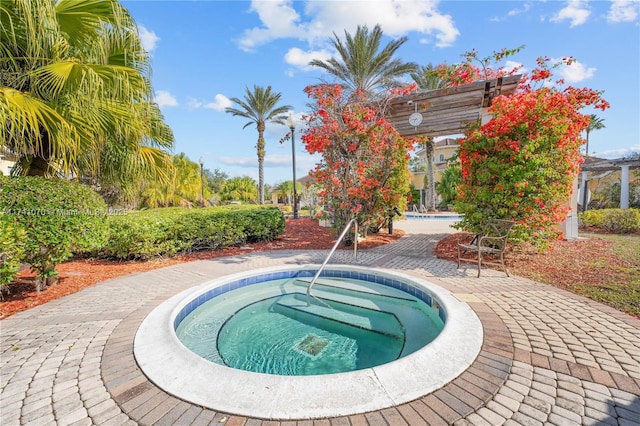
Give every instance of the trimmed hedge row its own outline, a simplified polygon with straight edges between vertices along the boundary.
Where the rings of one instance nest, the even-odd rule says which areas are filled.
[[[589,210],[579,214],[579,218],[583,226],[591,226],[601,228],[611,232],[624,234],[637,232],[640,231],[640,209],[607,209]]]
[[[26,233],[23,228],[7,215],[0,215],[0,294],[3,286],[12,282],[19,271],[25,250],[26,240]]]
[[[110,215],[104,201],[91,189],[78,183],[34,177],[0,177],[0,288],[14,280],[21,264],[28,264],[37,274],[36,286],[38,290],[57,279],[56,266],[76,254],[107,258],[142,260],[176,253],[219,248],[253,242],[273,240],[284,232],[285,222],[284,216],[276,207],[258,206],[231,206],[192,210],[177,208],[131,212],[121,215]]]
[[[17,261],[29,264],[37,274],[36,286],[39,291],[43,285],[56,280],[57,274],[55,269],[58,264],[70,258],[76,252],[95,249],[103,244],[106,236],[105,218],[107,211],[106,205],[100,196],[89,188],[80,184],[63,180],[54,180],[37,177],[4,177],[0,178],[0,213],[17,228],[9,231],[15,233],[15,242],[23,247],[21,256],[11,255],[11,264]],[[8,266],[3,281],[8,280],[10,270],[14,270],[15,266]],[[19,236],[25,232],[24,239]]]
[[[92,254],[99,257],[132,260],[143,260],[161,256],[171,256],[177,253],[216,249],[253,242],[273,240],[284,232],[285,220],[283,215],[276,207],[252,206],[226,206],[221,207],[192,210],[187,210],[180,208],[169,208],[135,212],[131,212],[122,216],[112,216],[108,218],[110,240],[98,251]]]

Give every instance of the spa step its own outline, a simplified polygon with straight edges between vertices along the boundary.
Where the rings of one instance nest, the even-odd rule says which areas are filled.
[[[410,296],[405,297],[400,294],[398,290],[392,288],[386,289],[381,284],[379,288],[373,289],[364,285],[345,279],[325,278],[321,277],[316,280],[312,292],[320,286],[347,293],[363,293],[368,296],[383,297],[389,299],[394,299],[405,302],[408,301],[414,302],[415,300],[409,297]],[[307,287],[313,278],[298,278],[295,283]]]
[[[357,306],[341,304],[338,310],[335,302],[312,298],[311,304],[307,305],[307,295],[300,293],[293,293],[279,297],[273,307],[291,317],[318,327],[323,328],[323,324],[318,319],[349,326],[381,334],[398,339],[404,339],[404,331],[397,318],[391,313]]]
[[[349,294],[341,293],[337,293],[331,289],[325,291],[321,287],[313,289],[313,296],[323,302],[341,310],[349,310],[350,306],[379,311],[388,313],[395,316],[401,324],[416,324],[429,322],[423,312],[418,308],[417,303],[413,301],[404,303],[404,306],[400,306],[402,303],[396,299],[374,297],[372,298],[366,295],[354,293]],[[440,331],[434,323],[433,327],[409,327],[404,329],[405,341],[405,345],[403,349],[403,355],[409,354],[420,348],[426,336],[432,336],[428,339],[433,340]],[[301,300],[306,301],[306,293]]]

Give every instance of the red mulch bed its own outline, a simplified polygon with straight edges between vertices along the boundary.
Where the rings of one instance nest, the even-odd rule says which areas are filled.
[[[573,241],[559,240],[550,242],[550,246],[547,251],[540,253],[534,247],[523,244],[505,254],[505,262],[511,272],[517,275],[548,283],[564,289],[571,289],[575,283],[579,282],[588,286],[597,286],[606,281],[605,277],[610,275],[614,267],[621,267],[628,266],[624,260],[609,249],[613,243],[599,238],[589,238],[589,239]],[[435,252],[437,257],[454,261],[457,259],[457,243],[462,241],[469,242],[471,238],[470,234],[462,233],[457,233],[446,237],[438,243]],[[592,259],[596,257],[602,259],[601,267],[590,265],[587,269],[585,265],[585,259]]]
[[[114,261],[75,259],[59,265],[56,269],[60,275],[59,283],[49,287],[38,294],[35,290],[33,274],[23,270],[17,281],[8,285],[8,293],[0,304],[0,319],[73,293],[100,282],[119,276],[156,269],[170,265],[203,259],[209,259],[234,255],[275,250],[300,249],[304,250],[329,249],[334,245],[336,240],[331,230],[319,226],[317,221],[307,218],[287,219],[285,233],[274,241],[251,244],[241,247],[231,247],[220,250],[196,252],[169,258],[163,258],[146,261]],[[389,243],[398,239],[405,233],[397,228],[391,236],[386,232],[370,234],[365,241],[359,243],[358,248],[366,249]]]

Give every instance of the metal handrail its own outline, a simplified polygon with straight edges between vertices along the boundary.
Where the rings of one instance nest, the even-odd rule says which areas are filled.
[[[354,254],[354,258],[358,259],[357,258],[357,251],[358,229],[358,224],[356,218],[350,220],[337,240],[333,247],[324,261],[314,276],[307,288],[307,305],[310,305],[311,289],[319,277],[322,271],[328,262],[342,240],[345,236],[351,226],[352,223],[355,223]]]

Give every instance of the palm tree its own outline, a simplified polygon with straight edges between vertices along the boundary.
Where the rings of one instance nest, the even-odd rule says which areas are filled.
[[[173,135],[153,99],[149,56],[142,47],[136,24],[126,9],[116,0],[95,1],[91,0],[4,0],[0,9],[0,146],[20,157],[16,171],[21,174],[49,176],[73,174],[90,178],[95,182],[111,182],[119,184],[156,173],[161,176],[170,159],[166,151],[173,146]]]
[[[445,87],[446,81],[434,75],[435,67],[430,63],[425,66],[419,66],[416,71],[410,73],[410,75],[413,80],[418,86],[419,90],[427,90],[427,91],[440,89]]]
[[[311,66],[320,67],[330,74],[336,77],[349,89],[354,92],[362,91],[368,94],[373,94],[382,89],[401,85],[397,78],[417,70],[417,65],[413,63],[405,63],[398,59],[393,59],[394,54],[408,39],[404,37],[391,41],[379,52],[381,40],[383,33],[379,25],[376,25],[370,33],[367,26],[358,26],[354,37],[345,30],[345,42],[341,41],[335,33],[332,43],[339,55],[339,59],[333,58],[326,61],[315,59],[310,62]]]
[[[285,125],[286,115],[284,114],[293,108],[288,105],[282,106],[278,106],[282,94],[273,92],[271,86],[265,88],[255,85],[252,92],[247,86],[244,100],[237,98],[231,98],[231,101],[238,105],[240,109],[231,107],[228,107],[224,110],[232,115],[250,119],[243,127],[243,129],[255,123],[258,133],[258,139],[256,147],[258,157],[259,179],[259,204],[264,204],[264,168],[265,148],[264,133],[267,121]]]
[[[256,199],[256,183],[252,178],[245,176],[242,177],[235,177],[228,180],[222,192],[221,197],[223,200],[230,201],[251,201]]]
[[[437,184],[436,188],[442,199],[444,204],[451,205],[457,198],[459,185],[462,181],[462,178],[460,164],[456,162],[457,163],[450,163],[445,169],[442,174],[441,180]]]
[[[434,157],[435,144],[433,138],[429,137],[424,139],[424,143],[427,165],[427,172],[424,178],[424,187],[427,187],[426,202],[428,210],[435,210],[435,200],[436,190],[435,186]],[[409,74],[420,90],[428,91],[440,89],[445,87],[446,81],[434,75],[434,67],[430,62],[428,65],[419,67],[416,71]]]
[[[585,130],[586,134],[585,157],[589,156],[588,146],[589,148],[589,136],[591,131],[595,130],[599,130],[605,128],[605,125],[603,124],[604,120],[596,115],[591,113],[590,117],[590,121],[588,125]]]
[[[169,170],[170,175],[168,180],[163,180],[157,179],[146,183],[142,192],[142,205],[150,208],[176,206],[190,206],[201,201],[201,185],[200,168],[199,164],[190,160],[185,153],[180,153],[172,157],[172,161],[173,167]]]

